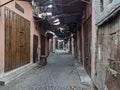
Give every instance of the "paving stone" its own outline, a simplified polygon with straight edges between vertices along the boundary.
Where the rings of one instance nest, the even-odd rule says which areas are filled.
[[[60,54],[56,53],[58,54],[51,54],[48,58],[48,63],[47,65],[43,67],[39,67],[39,66],[35,68],[34,68],[28,72],[27,72],[23,75],[11,82],[5,86],[0,86],[0,90],[88,90],[82,87],[81,83],[77,69],[75,67],[73,60],[72,55],[68,54]]]

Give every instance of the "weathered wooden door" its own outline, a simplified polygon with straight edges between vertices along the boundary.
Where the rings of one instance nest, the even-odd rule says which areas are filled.
[[[84,62],[85,68],[88,74],[91,75],[91,48],[90,50],[91,46],[91,17],[87,18],[89,19],[84,23],[84,58],[85,58]]]
[[[26,64],[30,62],[30,22],[24,18],[10,10],[11,9],[5,8],[5,72],[9,71],[16,68]]]
[[[34,35],[33,39],[34,37],[33,42],[33,61],[34,63],[38,61],[38,50],[37,52],[38,48],[38,36]]]
[[[45,36],[43,35],[41,35],[41,55],[45,55]]]
[[[118,19],[118,17],[110,21],[113,23],[108,25],[109,29],[110,32],[108,32],[109,34],[109,39],[108,39],[110,42],[108,46],[109,46],[109,52],[106,53],[110,53],[109,56],[108,60],[109,64],[108,68],[109,66],[109,68],[106,73],[106,82],[108,90],[120,90],[120,15]],[[114,73],[115,72],[117,73]]]

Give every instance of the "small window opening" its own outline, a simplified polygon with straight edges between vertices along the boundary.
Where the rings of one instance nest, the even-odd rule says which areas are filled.
[[[114,0],[109,0],[109,3],[112,3],[113,1]]]
[[[101,13],[104,9],[104,5],[103,0],[100,0],[100,5]]]

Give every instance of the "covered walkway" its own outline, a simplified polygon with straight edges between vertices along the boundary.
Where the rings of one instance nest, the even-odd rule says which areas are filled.
[[[97,90],[120,90],[120,0],[0,0],[0,90],[94,90],[93,87],[97,88]]]
[[[44,66],[45,67],[40,67],[40,65],[38,65],[34,68],[26,73],[15,80],[10,82],[10,83],[5,86],[0,86],[0,90],[92,90],[94,89],[90,89],[90,86],[83,84],[82,84],[78,71],[76,67],[75,60],[74,61],[72,55],[67,53],[61,54],[60,50],[57,50],[56,53],[52,53],[48,58],[48,65]],[[57,52],[58,51],[60,52]]]

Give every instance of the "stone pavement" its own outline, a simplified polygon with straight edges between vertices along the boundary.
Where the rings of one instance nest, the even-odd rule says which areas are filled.
[[[42,67],[38,65],[38,66],[27,72],[23,74],[23,75],[16,79],[12,81],[8,84],[4,86],[0,86],[0,90],[92,90],[87,88],[89,87],[87,87],[83,85],[82,85],[77,68],[75,67],[74,62],[72,56],[72,55],[65,53],[67,54],[63,53],[65,54],[53,54],[48,57],[48,64],[46,66]]]

